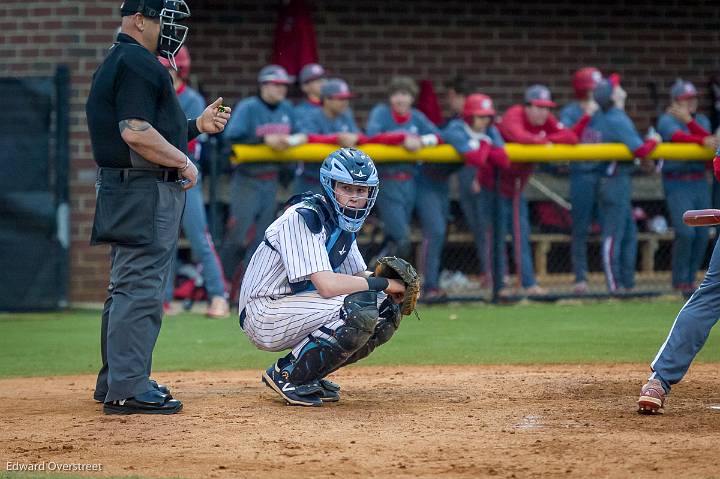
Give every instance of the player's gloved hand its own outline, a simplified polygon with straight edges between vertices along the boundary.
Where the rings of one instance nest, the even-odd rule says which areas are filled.
[[[403,302],[406,290],[405,284],[401,280],[397,279],[388,279],[389,285],[384,291],[386,293],[391,297],[396,304],[400,304]]]
[[[415,310],[416,304],[420,290],[420,282],[418,274],[414,267],[404,259],[392,256],[379,258],[375,271],[375,276],[384,278],[400,280],[404,283],[405,290],[400,310],[402,315],[409,315]]]

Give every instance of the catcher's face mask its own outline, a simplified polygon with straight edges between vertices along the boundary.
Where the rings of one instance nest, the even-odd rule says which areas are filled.
[[[358,150],[350,148],[343,148],[330,154],[323,162],[320,173],[320,181],[337,214],[339,227],[350,232],[357,232],[362,226],[373,206],[378,195],[379,180],[375,166],[371,159],[364,153]]]
[[[172,67],[176,70],[175,56],[182,46],[187,36],[188,27],[177,23],[190,17],[189,7],[184,0],[164,0],[164,6],[160,13],[160,33],[157,50],[158,54],[168,59]]]

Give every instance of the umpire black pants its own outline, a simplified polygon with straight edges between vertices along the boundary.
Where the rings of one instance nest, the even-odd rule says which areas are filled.
[[[132,397],[152,389],[149,380],[152,362],[152,353],[161,327],[163,298],[169,269],[176,249],[186,194],[179,183],[142,177],[133,180],[140,188],[157,188],[157,201],[154,225],[154,239],[150,244],[139,246],[112,245],[110,283],[102,315],[101,338],[102,367],[98,375],[94,396],[96,400],[107,402]],[[116,180],[100,177],[99,182]]]

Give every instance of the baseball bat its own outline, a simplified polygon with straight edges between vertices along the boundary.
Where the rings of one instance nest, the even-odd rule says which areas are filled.
[[[707,226],[720,225],[720,209],[703,209],[699,210],[688,210],[683,215],[683,222],[690,226]]]

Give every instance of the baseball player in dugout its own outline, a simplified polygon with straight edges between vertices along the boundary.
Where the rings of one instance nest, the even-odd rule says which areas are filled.
[[[375,272],[366,271],[366,264],[358,249],[356,235],[371,211],[378,195],[379,180],[375,164],[364,152],[351,148],[342,148],[330,154],[322,163],[319,176],[324,193],[296,195],[289,200],[285,212],[266,229],[263,241],[252,256],[242,283],[239,302],[239,325],[253,344],[261,350],[276,351],[291,349],[290,353],[279,359],[262,374],[262,381],[291,405],[318,406],[340,398],[338,385],[326,379],[327,375],[341,367],[366,357],[378,346],[387,342],[399,327],[401,316],[412,313],[419,290],[419,278],[413,267],[403,260],[393,257],[381,258]]]
[[[424,147],[437,145],[441,140],[439,129],[421,112],[412,106],[419,91],[417,84],[413,79],[405,76],[397,76],[392,79],[389,86],[389,101],[375,106],[369,114],[366,131],[368,142],[402,146],[409,151],[414,152]],[[407,258],[411,256],[410,229],[411,216],[416,205],[417,191],[416,177],[417,169],[415,162],[393,162],[379,166],[379,173],[383,186],[378,198],[378,211],[388,242],[388,253]]]
[[[705,256],[709,239],[709,228],[693,228],[683,223],[682,216],[685,211],[711,207],[711,193],[707,178],[707,161],[664,161],[662,168],[662,180],[671,223],[675,234],[672,251],[672,287],[688,296],[695,290],[695,276]],[[720,145],[717,136],[710,133],[711,129],[709,118],[697,112],[698,104],[698,92],[692,83],[678,79],[672,87],[670,94],[671,104],[665,113],[658,119],[657,130],[664,141],[669,142],[698,144],[716,151]]]
[[[303,115],[296,116],[299,132],[306,134],[308,143],[317,143],[334,144],[346,147],[354,147],[363,141],[364,137],[358,128],[349,105],[350,99],[354,97],[346,82],[338,78],[331,78],[324,81],[320,95],[322,107],[309,110]],[[319,181],[319,175],[320,163],[301,163],[297,168],[293,190],[296,195],[310,190],[315,193],[322,193],[322,187]]]
[[[587,115],[572,128],[565,128],[549,110],[557,105],[552,100],[550,91],[546,86],[537,84],[531,86],[525,91],[524,104],[518,104],[509,108],[498,123],[498,127],[505,141],[523,144],[577,144],[578,137],[590,119]],[[529,240],[530,230],[527,203],[523,191],[534,168],[531,163],[517,163],[500,172],[500,182],[499,189],[502,220],[500,226],[504,228],[510,225],[513,239],[513,249],[517,273],[525,293],[529,295],[541,295],[546,293],[545,289],[538,285],[535,277]],[[500,296],[509,295],[508,290],[504,284],[499,291]],[[506,233],[502,232],[499,238],[504,238]]]
[[[298,80],[305,97],[299,104],[294,107],[295,116],[300,118],[322,107],[321,96],[322,98],[322,88],[326,79],[326,73],[324,69],[321,65],[314,63],[304,65],[300,72]]]
[[[198,174],[196,186],[186,191],[186,202],[182,217],[182,229],[185,237],[189,240],[193,255],[201,262],[203,283],[206,289],[209,301],[206,315],[211,318],[223,318],[229,316],[229,308],[225,283],[221,265],[211,235],[209,234],[201,185],[201,175]],[[183,45],[175,56],[176,70],[166,57],[157,57],[170,73],[179,102],[186,116],[191,118],[200,116],[205,107],[205,101],[200,94],[186,83],[190,70],[191,60],[188,48]],[[167,284],[164,306],[165,314],[171,314],[172,309],[170,305],[173,298],[175,271],[177,263],[177,255],[174,255],[175,262],[170,269],[170,277]],[[198,168],[201,155],[202,146],[207,135],[203,135],[188,142],[188,155]]]
[[[481,206],[480,191],[478,180],[478,168],[466,160],[458,173],[458,198],[464,219],[473,236],[477,258],[480,264],[481,282],[484,287],[488,287],[490,280],[490,271],[487,238],[487,231],[482,227],[481,219],[484,214]],[[458,126],[462,127],[462,122],[466,106],[466,99],[472,92],[462,76],[458,75],[445,84],[447,104],[452,114],[447,120],[443,128],[443,136],[446,142],[450,142],[447,138],[447,131],[456,131]],[[456,126],[449,130],[450,123],[456,123]],[[455,122],[460,119],[460,123]]]
[[[496,193],[495,182],[495,172],[497,168],[505,170],[509,167],[509,160],[504,147],[505,143],[495,124],[496,112],[493,101],[489,96],[479,93],[468,95],[463,106],[462,117],[451,121],[443,131],[444,140],[453,146],[463,158],[466,170],[473,173],[466,191],[461,192],[465,195],[472,195],[472,209],[467,213],[472,215],[467,218],[474,234],[482,237],[475,238],[476,250],[481,264],[485,266],[484,272],[491,273],[489,246],[491,242],[490,234],[492,230],[492,212]]]
[[[86,105],[87,120],[95,160],[98,166],[97,199],[91,244],[111,244],[111,270],[107,296],[102,315],[101,338],[102,367],[98,375],[94,399],[104,403],[104,414],[172,414],[182,410],[182,403],[172,397],[167,388],[150,379],[153,349],[161,327],[163,295],[173,254],[176,249],[186,189],[193,187],[197,179],[197,169],[188,157],[188,142],[202,133],[217,133],[223,130],[229,118],[229,108],[222,107],[222,97],[206,108],[199,117],[188,120],[179,104],[170,75],[157,59],[155,54],[164,55],[174,67],[174,56],[183,44],[189,27],[182,24],[191,14],[184,0],[126,0],[120,8],[122,25],[116,41],[95,73]]]
[[[276,210],[275,206],[279,182],[280,163],[272,161],[259,161],[235,166],[232,173],[228,224],[220,253],[225,275],[232,282],[234,290],[230,297],[234,299],[243,271],[242,264],[246,265],[251,255],[261,241],[263,232],[274,221]],[[240,101],[235,108],[236,114],[232,116],[224,135],[225,139],[231,143],[258,145],[264,144],[277,151],[306,143],[307,137],[303,134],[293,134],[295,127],[292,103],[286,99],[290,78],[283,67],[276,65],[267,65],[261,69],[258,75],[258,94]],[[248,232],[253,223],[257,229],[254,237],[246,244]]]
[[[631,175],[636,168],[633,162],[601,162],[600,167],[601,174],[599,202],[598,206],[602,231],[602,258],[608,292],[613,293],[632,290],[635,285],[635,275],[637,252],[637,228],[632,211],[632,180]],[[651,134],[644,139],[639,134],[634,124],[624,110],[627,94],[621,85],[619,76],[613,74],[601,80],[594,89],[594,97],[600,108],[593,118],[592,128],[597,136],[598,142],[611,143],[623,143],[638,159],[644,159],[649,156],[661,140],[657,133]]]
[[[573,290],[575,294],[586,294],[588,290],[587,275],[588,271],[587,250],[588,237],[593,218],[597,211],[601,175],[599,162],[593,161],[570,162],[570,190],[572,230],[571,255],[575,281]],[[575,72],[572,79],[572,84],[576,99],[561,110],[560,121],[567,127],[573,127],[587,116],[591,118],[586,127],[579,136],[580,144],[599,143],[599,136],[593,126],[593,122],[597,120],[599,107],[593,96],[594,89],[602,78],[601,72],[596,67],[584,67]]]

